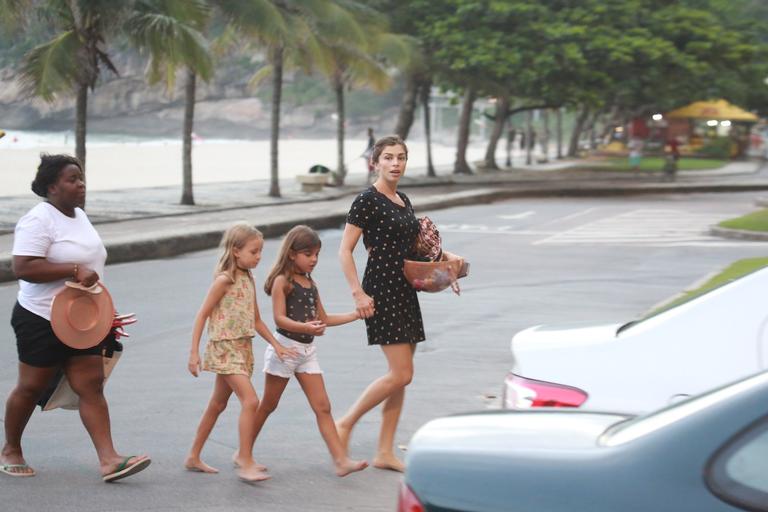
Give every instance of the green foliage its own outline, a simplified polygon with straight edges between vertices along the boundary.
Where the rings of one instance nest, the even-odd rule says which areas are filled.
[[[763,209],[740,217],[724,221],[719,223],[720,226],[727,228],[745,230],[751,231],[768,232],[768,209]]]
[[[711,158],[728,159],[731,155],[731,148],[733,144],[731,139],[727,137],[716,137],[718,138],[708,139],[707,143],[697,151],[697,154],[703,157]]]

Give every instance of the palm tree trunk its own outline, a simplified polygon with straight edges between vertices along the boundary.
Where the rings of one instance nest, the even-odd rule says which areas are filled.
[[[188,67],[187,72],[187,80],[185,86],[185,106],[183,126],[183,149],[182,153],[183,165],[183,173],[182,194],[180,203],[183,205],[194,205],[192,163],[192,134],[194,122],[194,111],[196,91],[196,73]]]
[[[498,170],[499,168],[496,162],[495,158],[498,142],[503,133],[509,109],[509,98],[506,94],[499,97],[496,110],[494,124],[487,148],[484,160],[484,168],[489,169]]]
[[[337,157],[338,159],[336,175],[336,185],[343,185],[346,174],[346,170],[344,162],[345,119],[344,100],[344,83],[341,77],[336,77],[334,81],[334,88],[336,97],[337,109]]]
[[[404,140],[407,138],[414,121],[417,98],[418,98],[417,91],[419,87],[415,73],[409,72],[406,77],[405,91],[401,103],[399,113],[395,129],[395,134],[399,136]]]
[[[529,109],[526,113],[526,155],[526,165],[532,165],[532,150],[534,145],[533,136],[534,133],[533,128],[533,110]]]
[[[589,115],[589,108],[585,106],[578,115],[572,131],[568,152],[568,157],[575,157],[578,155],[579,145],[579,140],[585,124]]]
[[[430,102],[430,98],[432,82],[431,79],[422,82],[420,89],[420,94],[422,107],[424,118],[424,129],[426,142],[427,162],[427,176],[435,178],[436,174],[432,159],[431,140],[431,133]]]
[[[76,103],[75,138],[75,154],[82,164],[84,173],[86,165],[86,135],[87,113],[88,89],[88,84],[79,84],[77,91]]]
[[[546,108],[542,110],[542,127],[541,148],[543,155],[542,159],[542,163],[545,163],[549,161],[549,146],[550,138],[549,113],[549,109]]]
[[[459,123],[456,159],[454,166],[454,174],[472,174],[471,168],[466,160],[466,151],[468,146],[471,126],[471,119],[472,109],[475,98],[475,92],[472,86],[468,86],[465,91]]]
[[[563,137],[562,114],[562,107],[558,107],[556,110],[556,126],[557,148],[557,159],[563,159],[563,154],[562,150],[563,148]]]
[[[278,45],[272,50],[273,82],[271,120],[270,149],[270,187],[268,195],[271,197],[281,197],[279,181],[278,149],[280,125],[280,113],[283,73],[283,47]]]

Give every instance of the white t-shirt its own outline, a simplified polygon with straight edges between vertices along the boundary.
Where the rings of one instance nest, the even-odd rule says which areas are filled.
[[[15,229],[14,242],[12,254],[16,256],[34,256],[43,257],[53,263],[70,263],[94,270],[103,281],[104,275],[104,268],[107,255],[106,250],[100,237],[83,210],[75,207],[75,218],[66,216],[48,202],[40,202],[19,220]],[[19,279],[18,303],[26,309],[49,320],[52,299],[64,286],[65,279],[42,283],[34,283]]]

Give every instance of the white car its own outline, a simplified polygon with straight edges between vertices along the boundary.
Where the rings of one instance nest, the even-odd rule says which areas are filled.
[[[504,383],[502,406],[508,409],[527,409],[533,407],[579,407],[592,410],[605,410],[639,413],[655,410],[677,400],[747,376],[768,368],[768,267],[721,286],[678,306],[636,322],[571,328],[533,327],[520,332],[512,338],[513,366]]]

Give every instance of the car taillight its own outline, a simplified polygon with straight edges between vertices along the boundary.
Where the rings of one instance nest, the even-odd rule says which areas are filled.
[[[585,402],[588,396],[586,392],[576,387],[522,377],[513,373],[509,373],[505,380],[503,406],[508,409],[524,409],[534,407],[578,407]]]
[[[424,512],[425,509],[417,497],[405,482],[401,482],[398,500],[398,505],[397,512]]]

